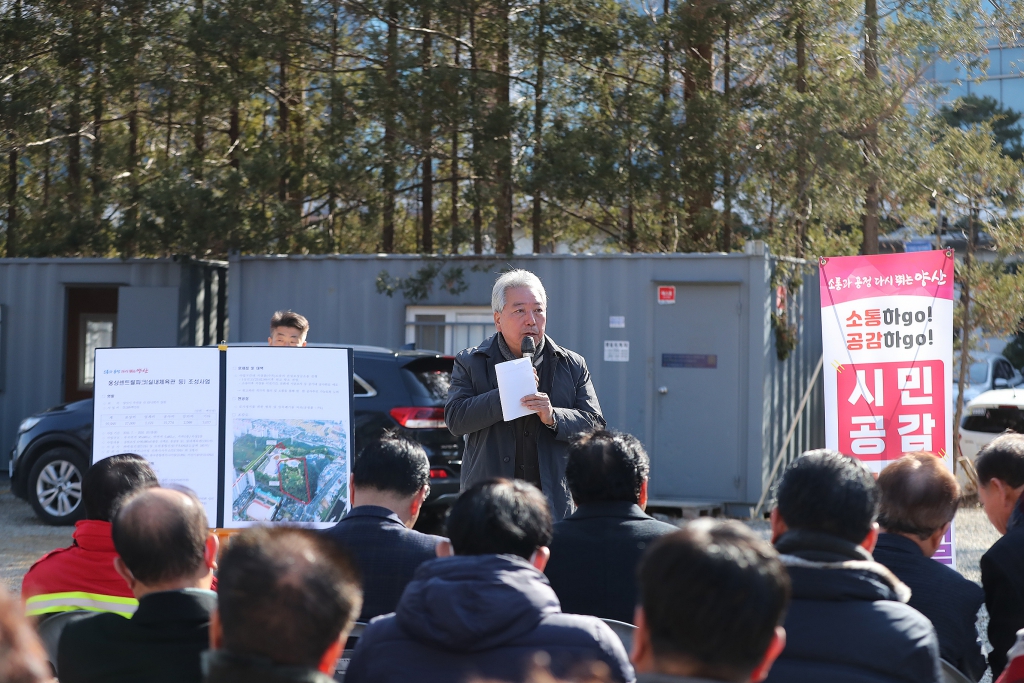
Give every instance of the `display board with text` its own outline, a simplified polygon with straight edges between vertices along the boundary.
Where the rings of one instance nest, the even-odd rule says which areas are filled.
[[[954,258],[952,250],[820,259],[826,447],[861,459],[876,476],[888,464],[909,452],[927,451],[941,457],[950,468],[953,462],[951,389],[952,385],[953,297]],[[954,565],[952,528],[934,559]]]
[[[352,450],[352,351],[346,348],[204,347],[190,348],[101,349],[96,352],[93,461],[129,451],[150,461],[161,483],[181,485],[194,490],[206,508],[208,519],[219,527],[236,528],[258,523],[282,522],[317,527],[330,526],[345,514],[350,506],[348,484]]]

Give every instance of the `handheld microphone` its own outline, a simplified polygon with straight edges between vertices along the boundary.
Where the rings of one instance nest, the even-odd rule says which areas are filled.
[[[532,336],[526,336],[522,339],[521,346],[521,352],[523,356],[532,359],[536,351],[536,346]]]

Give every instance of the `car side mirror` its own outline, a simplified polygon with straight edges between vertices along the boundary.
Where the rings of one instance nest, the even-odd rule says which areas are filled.
[[[996,378],[993,383],[994,388],[1005,388],[1009,387],[1009,383],[1006,379],[1002,378]]]

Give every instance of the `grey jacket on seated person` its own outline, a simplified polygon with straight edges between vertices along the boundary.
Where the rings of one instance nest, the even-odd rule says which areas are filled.
[[[515,479],[516,440],[512,423],[504,422],[494,365],[505,361],[500,351],[496,333],[476,347],[461,351],[456,357],[445,410],[445,423],[455,436],[469,435],[461,471],[461,489],[465,490],[478,482],[497,477]],[[582,356],[556,345],[550,337],[545,336],[543,363],[552,363],[554,367],[540,370],[553,373],[549,394],[556,420],[556,429],[541,428],[537,437],[541,487],[551,504],[555,522],[572,513],[573,505],[565,478],[568,444],[573,436],[602,427],[605,423],[586,363]]]

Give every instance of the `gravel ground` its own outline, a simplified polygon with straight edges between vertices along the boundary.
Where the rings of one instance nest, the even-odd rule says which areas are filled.
[[[0,479],[0,582],[10,591],[19,594],[23,575],[40,556],[54,549],[69,545],[72,539],[73,527],[54,527],[45,525],[39,522],[29,504],[14,496],[10,489],[10,482],[5,473]]]

